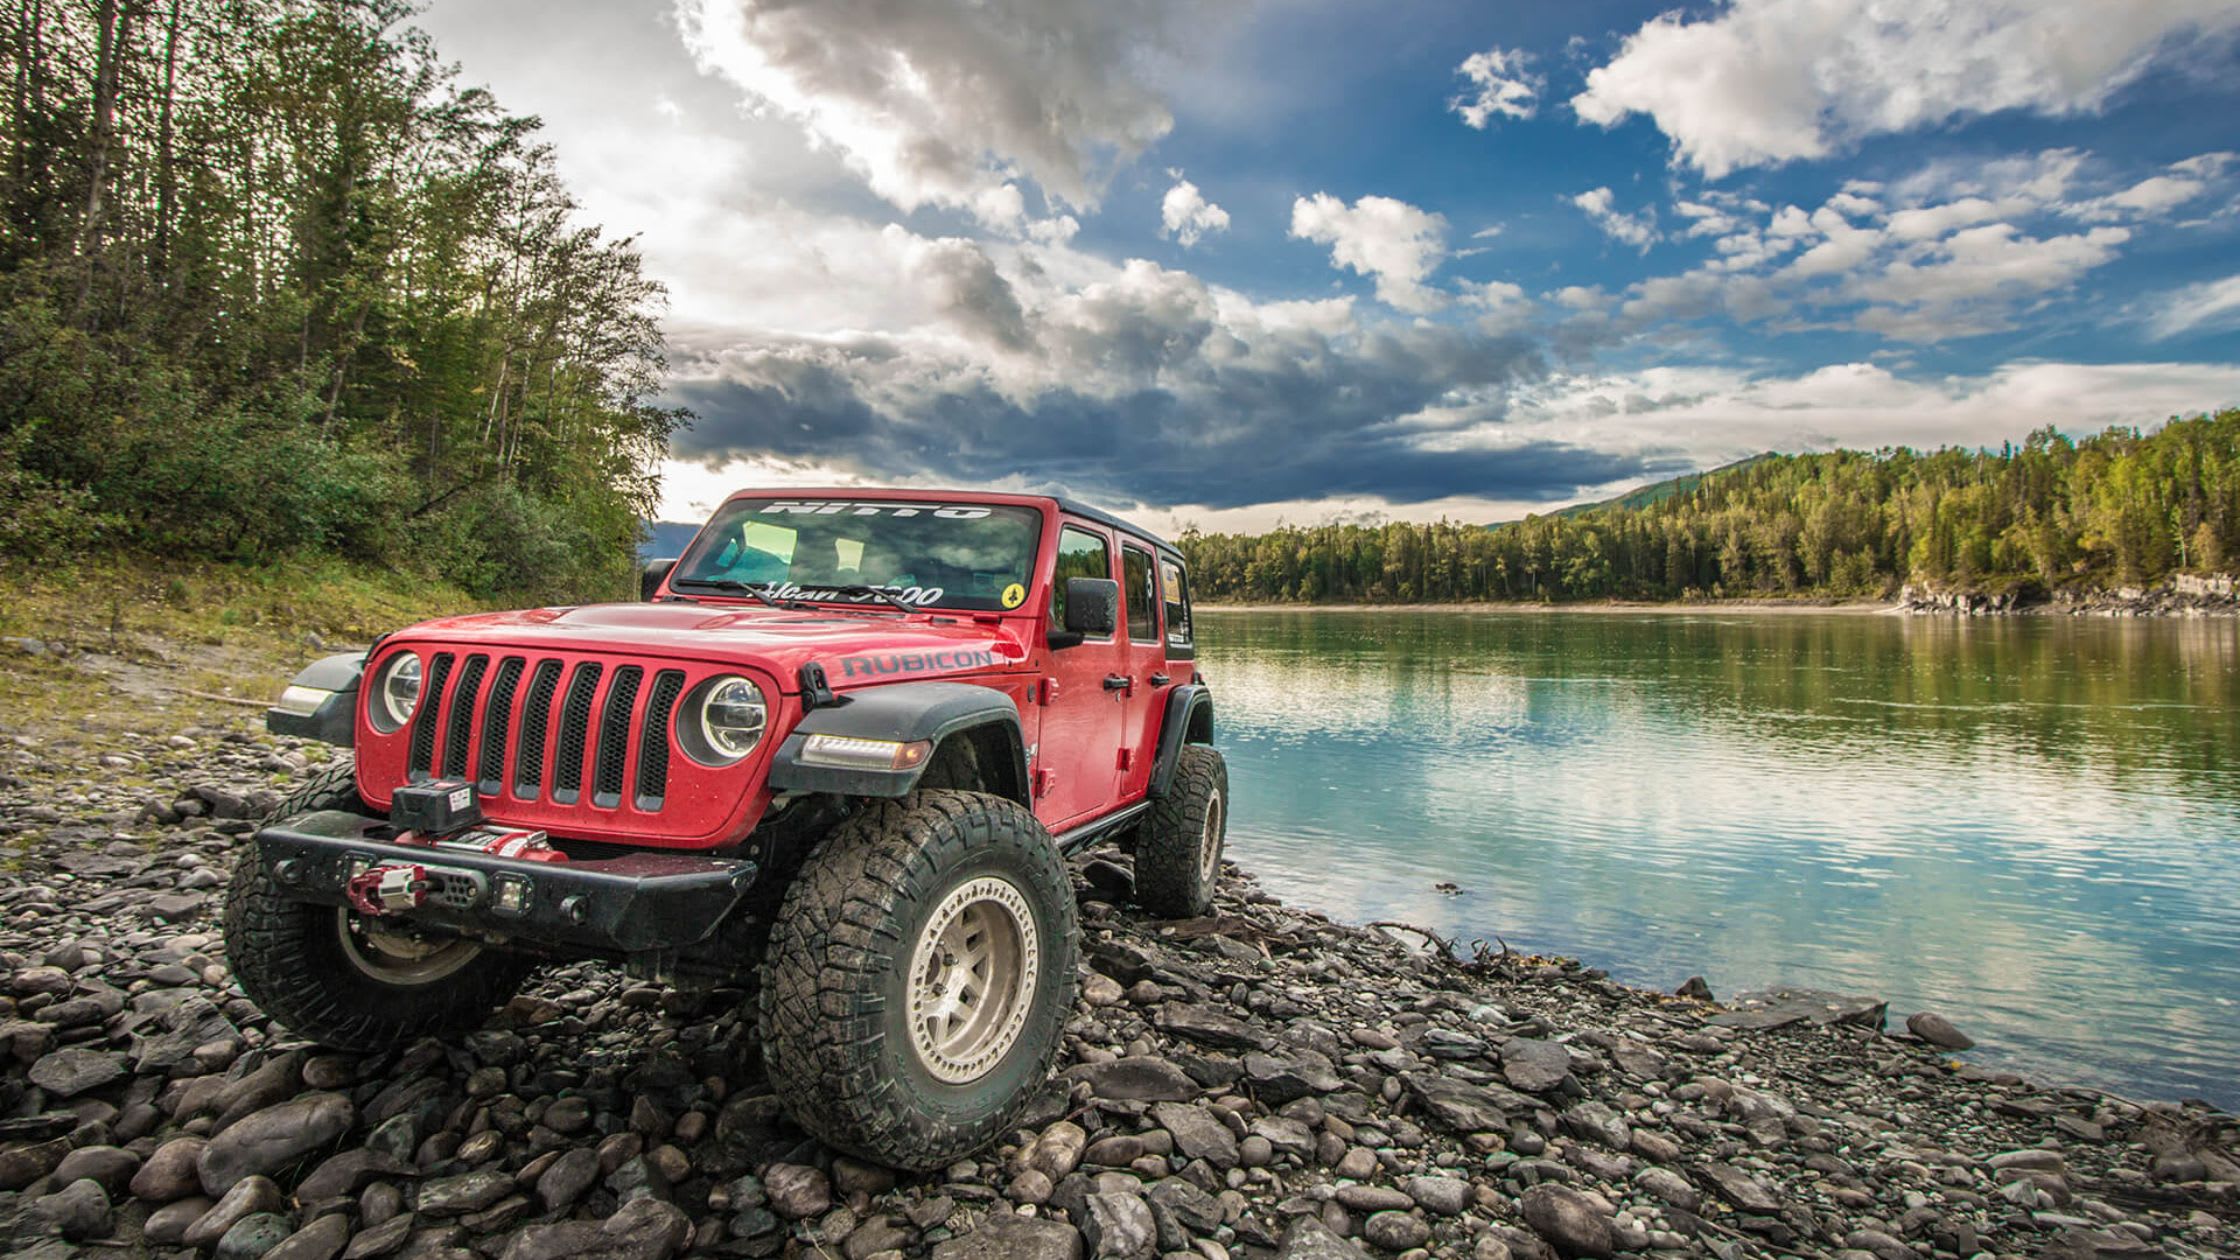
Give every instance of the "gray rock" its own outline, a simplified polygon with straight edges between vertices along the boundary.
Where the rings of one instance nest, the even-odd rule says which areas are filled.
[[[1084,1157],[1087,1139],[1086,1132],[1077,1124],[1062,1120],[1046,1127],[1021,1154],[1019,1164],[1022,1169],[1039,1172],[1053,1184],[1071,1173]]]
[[[33,1064],[27,1074],[31,1082],[61,1098],[70,1098],[110,1084],[125,1077],[130,1070],[125,1054],[72,1047],[49,1052]]]
[[[205,1192],[219,1196],[245,1178],[259,1174],[270,1175],[335,1142],[355,1124],[356,1111],[348,1099],[337,1094],[311,1094],[248,1114],[211,1139],[198,1158],[198,1172]]]
[[[337,1212],[319,1217],[289,1236],[265,1255],[264,1260],[335,1260],[350,1240],[350,1223],[347,1217]]]
[[[260,1260],[292,1235],[293,1230],[288,1218],[275,1212],[262,1212],[249,1215],[234,1223],[219,1240],[214,1251],[214,1260]]]
[[[1254,1095],[1263,1103],[1278,1107],[1303,1097],[1331,1092],[1342,1088],[1344,1084],[1327,1057],[1314,1051],[1305,1050],[1289,1056],[1254,1053],[1245,1055],[1243,1061],[1244,1076],[1252,1085]]]
[[[1405,1210],[1416,1205],[1413,1197],[1407,1193],[1392,1187],[1363,1184],[1351,1184],[1338,1186],[1333,1195],[1334,1200],[1351,1211],[1365,1213],[1388,1210]]]
[[[1431,1237],[1431,1227],[1420,1217],[1410,1212],[1395,1210],[1373,1213],[1362,1223],[1362,1234],[1373,1245],[1395,1252],[1407,1251],[1425,1245]]]
[[[61,1137],[9,1147],[0,1147],[0,1191],[18,1190],[49,1174],[71,1150],[69,1139]]]
[[[781,1217],[797,1220],[822,1214],[832,1206],[831,1185],[825,1173],[813,1166],[780,1163],[770,1165],[761,1176],[771,1209]]]
[[[420,1174],[416,1168],[380,1151],[361,1147],[344,1150],[327,1159],[297,1185],[294,1196],[301,1202],[314,1203],[340,1196],[355,1195],[377,1181],[401,1178],[415,1178]]]
[[[1237,1138],[1231,1130],[1204,1107],[1183,1103],[1161,1103],[1153,1104],[1151,1111],[1154,1121],[1171,1134],[1177,1151],[1188,1159],[1204,1159],[1217,1168],[1235,1167],[1240,1157]]]
[[[1748,1212],[1771,1213],[1779,1210],[1780,1200],[1771,1190],[1745,1172],[1728,1164],[1712,1163],[1703,1167],[1700,1172],[1719,1196],[1734,1206]]]
[[[1630,1145],[1630,1127],[1611,1107],[1598,1101],[1588,1101],[1573,1106],[1562,1113],[1561,1124],[1566,1131],[1583,1140],[1595,1142],[1614,1151],[1624,1151]]]
[[[200,1249],[213,1246],[237,1223],[249,1216],[277,1211],[284,1205],[285,1199],[278,1185],[267,1177],[253,1174],[238,1181],[184,1231],[181,1240],[186,1246]]]
[[[197,1161],[205,1144],[204,1139],[193,1136],[183,1136],[168,1141],[154,1151],[133,1176],[129,1188],[134,1197],[156,1203],[166,1203],[200,1193],[201,1185],[197,1168]]]
[[[1082,1260],[1082,1234],[1072,1225],[1046,1219],[1025,1217],[999,1210],[988,1213],[968,1232],[935,1245],[932,1253],[934,1260]]]
[[[1155,1252],[1157,1243],[1156,1228],[1149,1205],[1141,1196],[1125,1193],[1102,1193],[1089,1195],[1078,1226],[1093,1260],[1148,1260]]]
[[[1165,1031],[1197,1043],[1222,1049],[1241,1050],[1262,1048],[1270,1041],[1266,1035],[1243,1021],[1211,1006],[1170,1002],[1159,1007],[1154,1021]]]
[[[1643,1169],[1635,1176],[1634,1183],[1650,1194],[1666,1203],[1685,1211],[1694,1212],[1701,1206],[1702,1194],[1682,1176],[1667,1168],[1652,1166]]]
[[[343,1260],[365,1260],[386,1255],[400,1247],[419,1223],[416,1218],[404,1213],[370,1226],[351,1239],[343,1254]]]
[[[1069,1080],[1088,1083],[1093,1097],[1107,1101],[1184,1101],[1197,1097],[1202,1091],[1190,1077],[1168,1060],[1149,1056],[1129,1056],[1101,1063],[1077,1065],[1064,1074]]]
[[[1528,1113],[1538,1105],[1533,1099],[1499,1087],[1471,1085],[1445,1076],[1422,1073],[1408,1073],[1402,1078],[1405,1087],[1433,1121],[1443,1128],[1456,1133],[1505,1132],[1509,1127],[1508,1115],[1513,1112]]]
[[[100,1184],[90,1179],[78,1179],[35,1201],[31,1214],[43,1227],[73,1241],[105,1237],[112,1231],[114,1219],[110,1199]]]
[[[1525,1222],[1563,1256],[1607,1257],[1613,1254],[1614,1240],[1609,1222],[1593,1202],[1578,1192],[1559,1185],[1543,1184],[1528,1189],[1522,1197],[1520,1209]]]
[[[1570,1053],[1559,1043],[1534,1038],[1516,1037],[1504,1042],[1499,1051],[1503,1078],[1513,1088],[1534,1093],[1554,1090],[1570,1073]]]
[[[142,1238],[153,1246],[176,1246],[182,1242],[186,1231],[215,1205],[205,1196],[195,1195],[166,1203],[149,1214],[142,1227]]]
[[[1976,1043],[1942,1016],[1931,1012],[1919,1012],[1907,1017],[1906,1027],[1913,1035],[1935,1046],[1956,1051],[1963,1051],[1974,1048]]]
[[[1283,1235],[1276,1254],[1278,1260],[1362,1260],[1367,1254],[1362,1248],[1335,1233],[1316,1216],[1303,1215],[1295,1219]]]
[[[495,1171],[482,1171],[431,1180],[421,1186],[416,1208],[422,1215],[439,1219],[464,1215],[487,1208],[513,1191],[516,1182],[511,1174]]]
[[[58,1163],[52,1174],[57,1183],[66,1184],[82,1179],[89,1179],[100,1185],[106,1194],[116,1194],[124,1190],[141,1163],[140,1155],[113,1145],[90,1145],[74,1149]]]
[[[1409,1180],[1406,1186],[1407,1192],[1417,1205],[1440,1216],[1457,1216],[1467,1209],[1471,1201],[1471,1190],[1468,1182],[1459,1178],[1440,1176],[1418,1176]]]
[[[1170,1213],[1181,1226],[1194,1234],[1211,1234],[1223,1224],[1224,1214],[1220,1201],[1203,1189],[1180,1177],[1169,1177],[1152,1185],[1145,1196],[1155,1209]]]
[[[538,1200],[547,1212],[557,1212],[573,1204],[598,1179],[599,1163],[595,1149],[588,1147],[576,1147],[563,1152],[539,1177],[535,1187]],[[759,1184],[756,1193],[761,1198]]]

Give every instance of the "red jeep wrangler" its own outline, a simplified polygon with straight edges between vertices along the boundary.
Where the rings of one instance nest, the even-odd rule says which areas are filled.
[[[602,958],[667,982],[746,985],[756,991],[764,1059],[776,1092],[802,1126],[834,1147],[909,1170],[937,1169],[1003,1135],[1049,1072],[1076,989],[1077,923],[1066,852],[1108,836],[1133,847],[1137,900],[1155,916],[1195,916],[1208,910],[1225,830],[1226,769],[1212,742],[1212,699],[1195,668],[1187,575],[1179,552],[1145,531],[1066,499],[1012,494],[849,490],[739,493],[698,533],[680,560],[648,564],[639,602],[441,618],[381,637],[366,654],[328,657],[302,672],[267,716],[273,732],[323,739],[355,750],[290,799],[236,869],[224,918],[228,953],[242,989],[288,1029],[333,1046],[369,1052],[480,1024],[540,959]]]

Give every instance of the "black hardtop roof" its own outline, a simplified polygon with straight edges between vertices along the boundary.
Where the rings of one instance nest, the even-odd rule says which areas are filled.
[[[1142,540],[1180,560],[1182,555],[1178,548],[1161,537],[1108,512],[1066,496],[1047,496],[1053,499],[1062,511],[1096,521]]]

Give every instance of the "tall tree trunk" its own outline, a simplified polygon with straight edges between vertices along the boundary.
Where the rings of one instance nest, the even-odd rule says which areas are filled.
[[[118,0],[99,0],[94,96],[94,116],[86,208],[80,231],[80,255],[84,269],[79,298],[79,317],[84,320],[93,278],[102,251],[101,234],[105,192],[108,180],[117,102],[125,44],[129,35],[131,11]]]
[[[159,109],[158,136],[157,212],[150,262],[151,270],[160,286],[169,288],[169,238],[175,200],[174,137],[174,112],[177,54],[180,23],[181,0],[171,0],[166,27],[162,91]]]

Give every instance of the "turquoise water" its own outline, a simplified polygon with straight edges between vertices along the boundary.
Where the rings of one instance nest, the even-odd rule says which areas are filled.
[[[2240,628],[2233,621],[1975,620],[1859,615],[1206,612],[1200,631],[1201,666],[1213,683],[1233,784],[1230,853],[1284,899],[1352,921],[1396,918],[1457,936],[1576,956],[1625,980],[1668,989],[1698,973],[1721,995],[1782,982],[1888,997],[1894,1024],[1919,1008],[1942,1012],[1981,1044],[1971,1059],[2148,1097],[2200,1097],[2240,1107]]]

